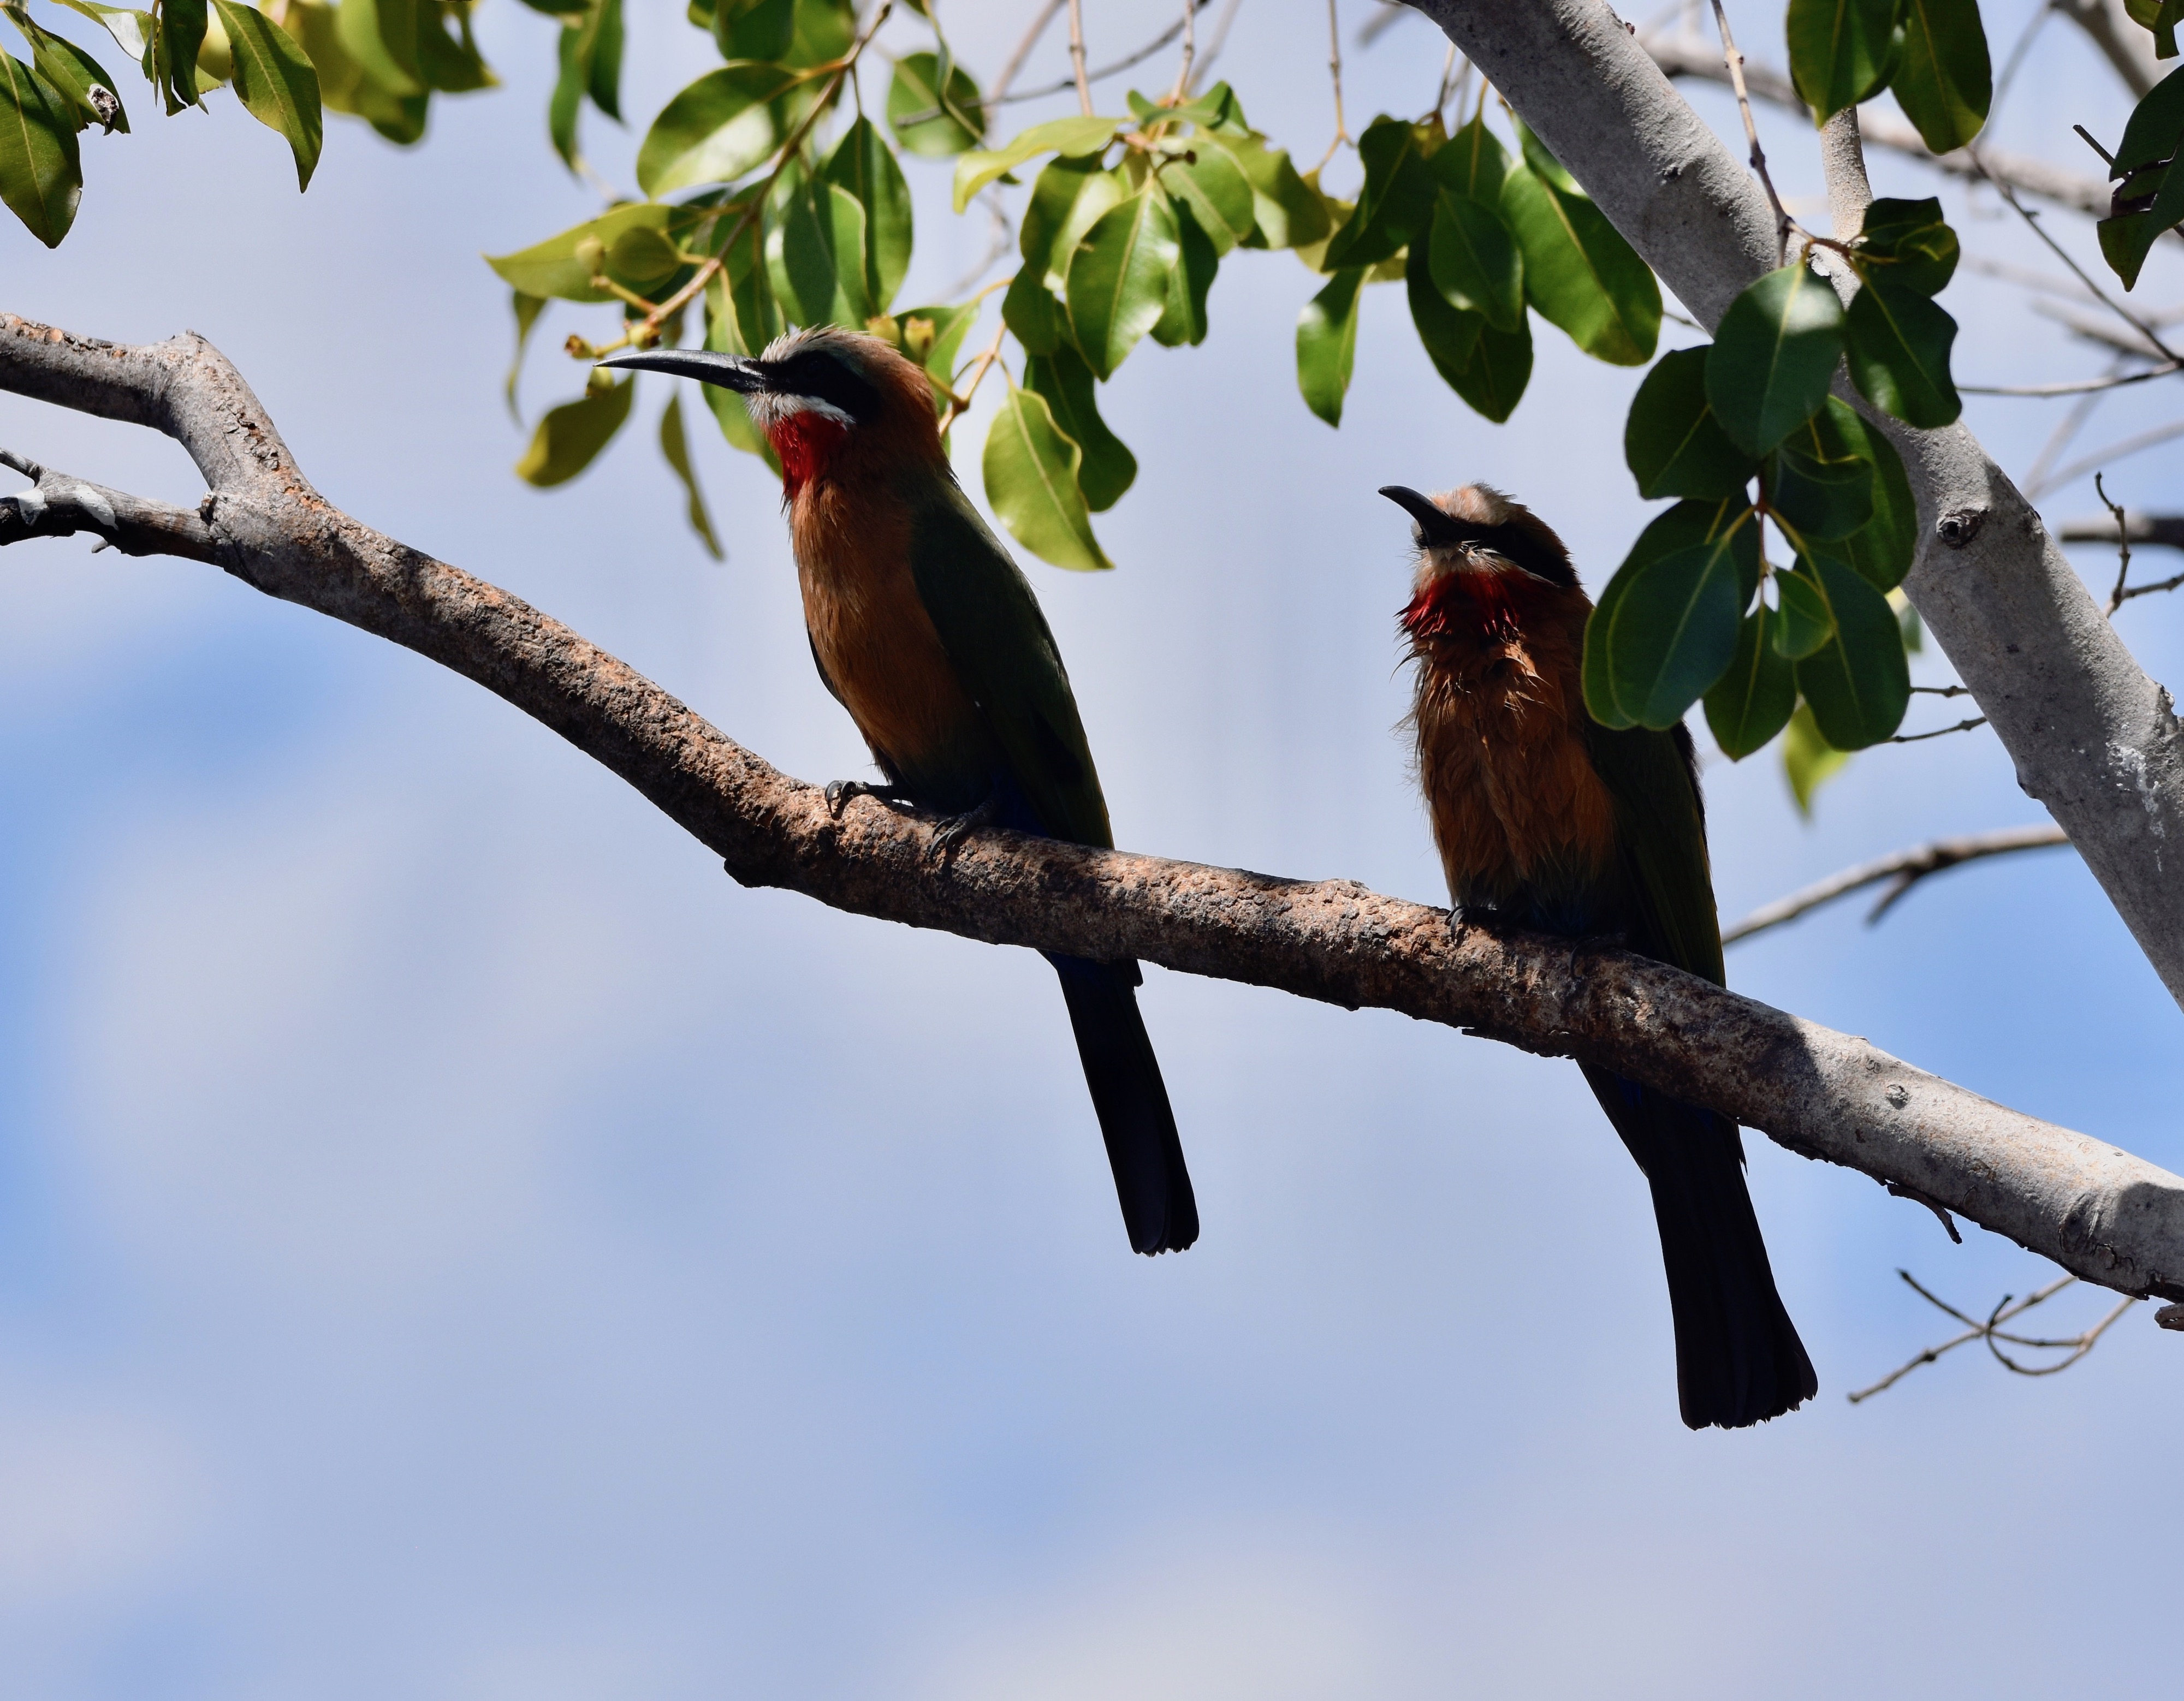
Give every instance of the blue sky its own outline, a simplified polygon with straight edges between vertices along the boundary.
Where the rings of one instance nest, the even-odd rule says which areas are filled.
[[[1150,970],[1144,997],[1196,1176],[1206,1233],[1183,1258],[1130,1257],[1051,976],[1037,959],[741,889],[631,792],[492,697],[414,657],[186,562],[125,560],[70,540],[8,550],[0,573],[0,1689],[43,1701],[704,1697],[1217,1698],[2038,1694],[2169,1677],[2174,1411],[2184,1359],[2141,1308],[2066,1376],[2028,1382],[1963,1354],[1858,1409],[1841,1398],[1945,1332],[1894,1269],[1976,1306],[2051,1276],[2042,1262],[1748,1135],[1753,1193],[1824,1391],[1811,1409],[1752,1434],[1691,1436],[1676,1422],[1669,1321],[1643,1187],[1571,1069],[1441,1030]],[[709,436],[697,454],[731,559],[704,558],[648,439],[666,388],[645,380],[639,425],[577,485],[541,495],[514,480],[504,291],[475,256],[530,242],[596,209],[543,146],[550,24],[510,5],[480,19],[502,92],[437,105],[428,142],[406,152],[336,120],[316,184],[299,199],[282,145],[231,106],[86,142],[90,189],[58,253],[0,226],[7,309],[119,341],[201,330],[237,361],[331,500],[566,619],[787,770],[816,780],[866,772],[856,735],[811,673],[770,479]],[[1291,327],[1314,283],[1284,254],[1224,264],[1203,348],[1138,353],[1102,399],[1142,472],[1102,528],[1116,574],[1030,570],[1068,658],[1124,845],[1435,899],[1439,876],[1396,731],[1407,527],[1374,487],[1490,480],[1540,509],[1598,586],[1644,520],[1619,453],[1632,374],[1587,361],[1544,326],[1534,387],[1506,428],[1473,416],[1432,375],[1392,289],[1368,291],[1349,413],[1332,432],[1295,396]],[[2183,1169],[2175,1009],[2071,854],[1991,864],[1922,888],[1878,930],[1832,911],[1733,953],[1733,983],[2010,1102]],[[1983,732],[1858,758],[1800,821],[1772,756],[1708,768],[1718,886],[1728,917],[1847,862],[1925,837],[2039,819]],[[1247,5],[1225,62],[1256,120],[1310,159],[1330,120],[1316,12]],[[0,442],[86,477],[187,503],[200,488],[180,449],[148,434],[0,397]],[[2003,143],[2086,168],[2068,125],[2120,126],[2114,85],[2059,21],[1997,127]],[[2098,367],[2015,293],[1970,275],[1949,292],[1967,380],[2071,378]],[[1413,18],[1349,60],[1352,114],[1429,102],[1439,38]],[[645,114],[710,59],[674,6],[632,4],[629,110]],[[945,213],[946,166],[912,164],[921,224],[909,300],[938,292],[983,247],[983,225]],[[2012,470],[2036,454],[2056,404],[1975,400],[1972,422]],[[524,374],[526,418],[582,383],[552,345],[595,320],[554,309]],[[2004,208],[1949,196],[1970,250],[2053,270]],[[2151,672],[2173,677],[2184,615],[2151,598],[2122,617]],[[2110,486],[2135,508],[2176,504],[2172,450],[2117,462]],[[954,31],[973,65],[997,63],[1023,9],[962,5]],[[1091,7],[1095,61],[1158,31],[1161,8]],[[2104,403],[2088,448],[2168,417],[2153,385]],[[1788,192],[1818,192],[1808,138],[1786,120],[1768,131]],[[626,178],[631,138],[587,119],[601,170]],[[1780,61],[1776,14],[1742,7],[1749,51]],[[1883,191],[1928,192],[1915,168],[1875,158]],[[2089,481],[2049,500],[2051,520],[2095,512]],[[2161,259],[2138,292],[2159,306],[2184,281]],[[2048,1308],[2071,1330],[2104,1308],[2076,1293]],[[2027,8],[1989,6],[1998,57]]]

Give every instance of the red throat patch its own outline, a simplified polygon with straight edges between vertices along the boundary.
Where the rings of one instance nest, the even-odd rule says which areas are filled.
[[[1505,641],[1519,636],[1529,606],[1526,576],[1515,569],[1485,571],[1458,570],[1445,573],[1418,592],[1398,616],[1402,629],[1415,642],[1471,636]]]
[[[810,409],[787,416],[769,427],[766,433],[783,467],[785,497],[793,501],[808,482],[823,474],[829,460],[849,430],[844,421]]]

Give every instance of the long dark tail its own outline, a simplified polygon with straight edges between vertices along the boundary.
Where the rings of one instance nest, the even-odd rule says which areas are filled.
[[[1133,1249],[1147,1255],[1190,1248],[1199,1234],[1199,1222],[1195,1198],[1162,1077],[1137,1003],[1134,988],[1139,977],[1134,964],[1107,964],[1068,957],[1050,956],[1061,984],[1085,1075],[1111,1164]]]
[[[1742,1428],[1783,1414],[1816,1394],[1818,1378],[1777,1292],[1744,1176],[1741,1137],[1735,1125],[1710,1111],[1689,1106],[1605,1070],[1587,1067],[1583,1071],[1598,1101],[1649,1181],[1657,1217],[1674,1320],[1681,1415],[1689,1427]]]

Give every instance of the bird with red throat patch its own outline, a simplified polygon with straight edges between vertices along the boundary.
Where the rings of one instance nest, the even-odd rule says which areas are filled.
[[[950,816],[939,836],[944,846],[987,824],[1106,848],[1114,843],[1106,803],[1067,674],[1028,581],[959,487],[939,435],[933,389],[924,370],[872,336],[824,325],[789,332],[755,358],[705,351],[655,350],[616,355],[603,364],[688,376],[738,392],[777,453],[810,645],[822,682],[855,720],[888,785],[837,781],[827,789],[831,810],[855,794],[872,794]],[[1139,965],[1048,953],[1061,984],[1133,1248],[1146,1255],[1190,1248],[1199,1232],[1197,1209],[1164,1081],[1136,1001]]]
[[[1588,715],[1580,684],[1585,634],[1591,608],[1560,538],[1531,511],[1487,486],[1473,484],[1431,497],[1398,485],[1380,491],[1412,515],[1418,556],[1411,600],[1399,618],[1416,676],[1410,726],[1432,829],[1457,912],[1574,937],[1615,936],[1630,949],[1723,985],[1725,978],[1694,748],[1688,730],[1606,729]],[[1590,1088],[1645,1176],[1652,1194],[1673,1316],[1681,1417],[1690,1427],[1742,1428],[1791,1410],[1818,1391],[1814,1371],[1778,1293],[1744,1176],[1741,1134],[1733,1121],[1601,1067],[1581,1065]]]

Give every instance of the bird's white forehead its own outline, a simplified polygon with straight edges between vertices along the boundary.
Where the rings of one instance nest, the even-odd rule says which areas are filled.
[[[750,414],[762,429],[773,426],[800,414],[813,414],[847,426],[855,424],[851,415],[834,403],[813,397],[762,392],[748,395],[745,398]]]

